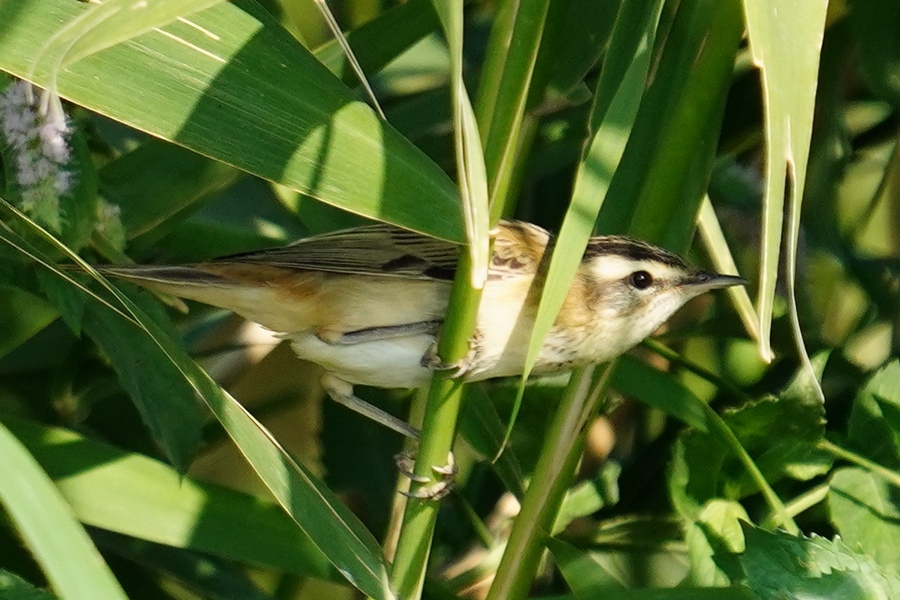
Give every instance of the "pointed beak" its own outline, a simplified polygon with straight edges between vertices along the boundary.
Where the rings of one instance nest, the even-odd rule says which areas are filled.
[[[699,294],[711,290],[739,285],[745,285],[749,282],[742,277],[731,275],[718,274],[710,272],[701,271],[685,277],[683,285],[694,293]]]

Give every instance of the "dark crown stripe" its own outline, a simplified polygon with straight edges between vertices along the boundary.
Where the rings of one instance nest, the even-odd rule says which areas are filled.
[[[635,261],[650,260],[675,267],[688,268],[684,260],[677,255],[661,248],[630,238],[619,236],[602,236],[591,239],[585,253],[585,258],[592,258],[603,255],[615,255]]]

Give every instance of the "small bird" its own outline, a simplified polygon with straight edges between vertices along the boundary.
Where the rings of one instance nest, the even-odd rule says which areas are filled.
[[[167,266],[126,265],[98,267],[101,272],[156,291],[228,309],[287,338],[298,356],[324,367],[323,386],[331,398],[403,434],[416,437],[416,429],[354,396],[353,384],[395,389],[426,386],[435,368],[444,368],[434,354],[438,332],[444,318],[461,246],[385,224],[375,224],[308,238],[284,247],[234,255],[201,263]],[[744,278],[699,270],[667,250],[626,237],[602,236],[591,238],[557,319],[538,354],[534,374],[541,375],[606,361],[630,349],[652,333],[689,299],[712,289],[744,284]],[[457,376],[470,381],[521,374],[554,238],[539,226],[517,221],[502,221],[494,233],[493,252],[468,356],[453,367]]]

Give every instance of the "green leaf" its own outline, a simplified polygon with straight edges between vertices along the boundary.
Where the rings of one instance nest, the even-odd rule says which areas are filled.
[[[732,429],[744,448],[751,454],[770,483],[786,476],[802,481],[827,472],[832,458],[826,453],[814,448],[824,431],[823,411],[812,406],[805,406],[781,399],[767,397],[746,404],[723,415],[725,423]],[[742,497],[757,491],[757,487],[736,458],[724,457],[721,472],[707,474],[720,483],[726,483],[723,491],[727,497]],[[703,444],[698,436],[696,440],[700,445],[692,446],[696,460],[702,460]]]
[[[645,2],[627,3],[621,7],[612,36],[610,52],[604,61],[604,67],[597,85],[589,124],[590,145],[585,147],[576,175],[571,203],[554,246],[526,354],[518,398],[510,422],[508,437],[520,406],[526,380],[536,362],[545,338],[559,314],[596,222],[598,213],[605,201],[610,182],[617,169],[638,110],[648,71],[662,3],[657,0],[649,0]]]
[[[562,93],[567,93],[583,82],[590,69],[594,67],[609,42],[616,19],[616,15],[620,9],[621,1],[597,2],[593,0],[570,0],[568,13],[562,28],[564,39],[556,53],[553,72],[548,86]]]
[[[200,447],[203,416],[194,390],[184,379],[171,361],[159,353],[155,343],[143,332],[100,305],[90,303],[86,310],[83,324],[85,332],[98,345],[117,374],[122,385],[128,393],[155,439],[159,442],[166,454],[179,471],[184,472]],[[166,328],[168,337],[176,339],[177,335],[160,306],[145,293],[131,293],[130,297],[158,327]]]
[[[247,494],[184,477],[167,465],[146,456],[121,450],[61,428],[52,428],[2,415],[2,421],[22,442],[55,482],[77,518],[83,523],[143,540],[210,554],[224,558],[320,578],[335,579],[336,575],[325,558],[278,506]]]
[[[777,397],[767,396],[747,403],[722,415],[723,422],[731,429],[743,448],[750,454],[770,483],[785,477],[801,480],[807,480],[828,471],[833,459],[828,453],[815,447],[824,434],[824,409],[814,394],[810,393],[805,370],[801,369],[790,385]],[[682,487],[675,485],[672,489],[674,495],[684,499],[683,493],[700,505],[715,497],[738,499],[757,492],[758,484],[747,472],[745,466],[730,450],[723,439],[713,432],[704,434],[693,429],[681,434],[678,444],[681,448],[681,459],[687,462],[688,476]],[[824,355],[816,361],[820,366],[824,366]]]
[[[465,390],[466,394],[460,411],[459,422],[460,433],[471,446],[484,457],[497,457],[492,466],[508,490],[520,499],[524,493],[525,486],[522,468],[514,450],[509,447],[501,452],[504,438],[505,427],[494,405],[495,398],[489,397],[480,385],[468,385]]]
[[[706,411],[702,401],[672,375],[663,372],[632,356],[626,355],[618,359],[613,375],[612,386],[619,391],[642,401],[650,406],[673,416],[700,431],[706,432],[708,428]]]
[[[543,35],[550,4],[549,0],[541,0],[523,4],[515,2],[502,3],[498,16],[494,20],[485,56],[485,61],[476,101],[476,109],[484,143],[484,161],[490,187],[491,219],[494,223],[503,214],[516,161],[527,103],[531,92],[532,79],[542,43],[547,43]]]
[[[463,8],[461,0],[450,2],[434,0],[432,4],[440,22],[449,49],[454,143],[459,194],[461,198],[471,269],[471,287],[480,290],[483,286],[487,276],[490,246],[489,233],[489,174],[486,169],[485,157],[481,144],[477,120],[463,77]]]
[[[597,229],[601,233],[628,233],[679,252],[687,248],[692,235],[715,155],[725,101],[732,78],[735,54],[743,28],[739,2],[735,0],[689,0],[678,4],[670,27],[666,32],[660,55],[655,58],[652,81],[645,93],[626,149],[599,216]]]
[[[759,599],[790,598],[809,600],[870,600],[900,597],[900,579],[894,571],[879,564],[870,557],[852,550],[839,539],[830,541],[818,536],[798,537],[779,532],[772,533],[744,524],[746,551],[738,557],[746,577],[744,582]]]
[[[887,466],[900,467],[900,412],[900,360],[895,359],[875,373],[858,394],[854,402],[848,424],[848,441],[863,451],[866,456]]]
[[[76,336],[81,335],[86,304],[86,296],[78,291],[55,275],[44,269],[40,269],[37,273],[38,282],[41,290],[56,310],[63,321]]]
[[[41,49],[34,66],[34,70],[44,70],[56,73],[76,62],[96,53],[168,24],[178,19],[219,3],[223,0],[153,0],[136,4],[126,0],[109,0],[100,4],[90,4],[74,19],[58,30]]]
[[[900,6],[892,0],[848,0],[850,22],[855,31],[860,48],[862,73],[870,87],[880,96],[891,102],[895,107],[900,105],[900,39],[897,35],[897,24],[900,20]]]
[[[717,564],[718,556],[725,549],[731,552],[738,552],[744,550],[744,540],[740,522],[750,520],[741,503],[719,499],[712,499],[699,510],[695,519],[686,524],[685,538],[691,565],[691,583],[714,586],[726,585],[729,581],[726,575],[727,570]]]
[[[801,368],[777,399],[767,398],[748,404],[734,412],[726,415],[726,421],[741,441],[742,445],[756,457],[756,461],[770,482],[785,476],[798,480],[807,480],[827,472],[832,462],[832,457],[817,448],[816,444],[823,438],[825,429],[825,410],[818,397],[818,382],[829,356],[827,352],[815,357],[812,364],[816,374],[811,378],[806,368]],[[745,480],[744,484],[749,492],[755,485]]]
[[[741,504],[736,502],[714,499],[705,505],[699,515],[698,522],[703,528],[707,535],[713,534],[720,544],[734,551],[742,551],[745,546],[744,537],[740,525],[741,521],[749,522],[749,517]]]
[[[39,298],[17,288],[0,286],[0,313],[6,316],[0,320],[0,357],[4,356],[28,340],[56,319],[58,314],[53,308]]]
[[[704,195],[698,219],[698,229],[716,272],[726,274],[738,274],[738,269],[712,204],[708,195]],[[746,286],[734,286],[726,289],[750,337],[758,341],[759,337],[759,318],[749,296]]]
[[[44,590],[36,588],[28,582],[14,574],[0,568],[0,596],[5,600],[56,600],[55,596]]]
[[[161,576],[174,578],[200,597],[218,600],[272,600],[272,596],[262,590],[242,567],[198,553],[185,551],[101,531],[94,534],[98,545],[105,550],[142,566],[153,572],[158,572]]]
[[[828,503],[830,517],[838,532],[847,544],[870,555],[881,564],[896,570],[900,569],[900,548],[896,542],[900,533],[900,508],[897,504],[896,489],[882,477],[861,468],[853,467],[836,470],[831,476]]]
[[[744,595],[735,595],[725,588],[717,588],[705,591],[701,589],[681,586],[685,568],[683,556],[675,552],[669,552],[662,548],[657,551],[648,551],[640,547],[616,545],[609,548],[591,549],[579,548],[555,538],[550,538],[547,544],[566,582],[578,600],[592,600],[600,598],[604,600],[714,600],[746,599]]]
[[[63,598],[82,598],[127,599],[126,595],[80,524],[74,519],[68,506],[50,479],[41,469],[35,460],[9,430],[0,423],[0,453],[4,461],[4,468],[0,470],[0,503],[43,571],[54,590]]]
[[[743,3],[747,24],[747,30],[754,62],[761,72],[765,111],[766,155],[766,182],[759,299],[760,335],[760,349],[763,356],[771,356],[770,333],[778,271],[780,243],[782,238],[786,176],[790,181],[790,200],[786,258],[789,301],[794,305],[793,285],[796,268],[797,238],[812,128],[818,75],[819,55],[823,39],[828,0],[774,4],[765,0],[749,0]],[[796,342],[806,367],[810,369],[794,307],[791,312]]]
[[[163,330],[136,304],[126,296],[117,293],[117,298],[139,322],[157,346],[147,350],[158,356],[160,352],[174,365],[222,424],[231,438],[279,503],[342,575],[356,587],[374,598],[388,599],[393,597],[388,585],[387,570],[379,547],[372,535],[334,493],[300,464],[293,460],[262,425],[242,406],[216,384],[184,351],[177,341]]]
[[[559,509],[553,528],[554,534],[566,528],[573,520],[591,515],[605,507],[617,504],[619,500],[618,480],[622,469],[620,465],[613,461],[606,461],[595,476],[574,486],[568,490]]]
[[[753,596],[745,589],[734,587],[701,587],[679,586],[680,587],[654,588],[628,590],[604,595],[604,599],[613,600],[753,600]]]
[[[564,578],[578,599],[596,598],[600,597],[607,598],[615,591],[625,588],[603,562],[598,560],[598,556],[575,547],[570,544],[551,537],[547,542],[548,547],[557,563]]]
[[[121,218],[129,239],[155,228],[172,217],[194,206],[201,200],[235,182],[240,175],[240,171],[228,165],[217,162],[173,144],[158,140],[149,140],[136,149],[123,155],[104,166],[99,173],[106,198],[121,208]]]
[[[346,33],[347,40],[355,54],[364,73],[371,74],[379,72],[405,50],[436,29],[439,25],[433,8],[429,0],[412,0],[405,3],[396,5],[381,13],[374,19]],[[319,61],[351,87],[358,85],[359,81],[356,75],[347,63],[347,58],[335,39],[315,49],[314,54]]]
[[[332,492],[301,465],[295,462],[260,423],[232,397],[221,389],[186,353],[179,340],[147,314],[140,306],[104,279],[76,255],[67,251],[67,256],[101,282],[124,310],[113,313],[125,319],[127,324],[138,324],[153,342],[146,350],[148,354],[136,357],[130,368],[139,370],[145,361],[160,363],[164,357],[176,368],[178,381],[184,380],[207,405],[278,502],[348,581],[365,593],[378,599],[394,598],[388,584],[386,566],[379,547],[372,535]],[[44,230],[29,221],[31,228],[60,251],[68,250]],[[125,373],[127,377],[134,377],[134,373]]]
[[[713,585],[721,582],[722,575],[712,560],[713,554],[712,544],[699,524],[699,519],[705,503],[717,497],[717,488],[715,480],[698,469],[691,450],[683,439],[675,445],[667,480],[674,509],[685,521],[685,540],[691,560],[692,582],[703,585]],[[705,467],[711,474],[719,471],[723,458],[723,444],[717,443],[711,450],[710,455]]]
[[[266,11],[249,1],[221,4],[191,15],[187,22],[178,21],[87,57],[58,74],[58,91],[63,97],[143,131],[348,210],[450,240],[464,241],[458,194],[450,179],[429,159],[378,117],[280,26]],[[25,78],[47,40],[86,9],[82,4],[61,0],[0,0],[0,22],[5,24],[0,41],[0,69]],[[49,82],[54,73],[46,68],[35,71],[31,80],[40,85]],[[422,210],[423,199],[427,199],[428,210]]]

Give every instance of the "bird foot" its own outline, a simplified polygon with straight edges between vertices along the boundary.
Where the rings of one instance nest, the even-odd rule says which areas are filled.
[[[429,350],[423,357],[421,361],[421,365],[426,368],[433,371],[450,371],[449,377],[455,379],[463,376],[470,371],[472,363],[470,358],[471,352],[463,359],[453,362],[445,362],[437,355],[437,343],[435,342]]]
[[[453,489],[458,471],[452,451],[448,453],[447,461],[445,465],[431,467],[434,478],[418,475],[413,472],[414,457],[412,453],[403,451],[395,456],[395,461],[399,471],[413,482],[420,484],[431,484],[421,486],[413,492],[399,492],[407,497],[428,500],[437,501],[449,495]]]

